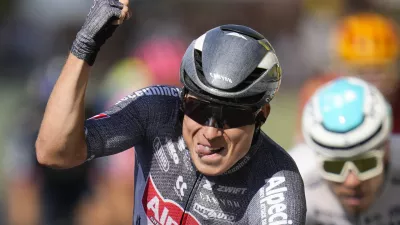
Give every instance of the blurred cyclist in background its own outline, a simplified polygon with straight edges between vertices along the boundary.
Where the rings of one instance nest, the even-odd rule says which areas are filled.
[[[302,122],[302,130],[307,145],[290,153],[298,165],[306,186],[307,216],[307,224],[347,225],[354,224],[400,224],[400,200],[397,196],[400,191],[400,165],[399,136],[391,136],[392,122],[392,114],[390,105],[379,90],[370,84],[358,78],[349,77],[336,79],[317,90],[307,103],[304,110]]]
[[[29,99],[25,99],[14,118],[18,118],[15,124],[13,133],[9,137],[5,150],[3,161],[5,176],[5,187],[7,202],[6,208],[8,224],[13,225],[48,225],[70,225],[74,224],[75,212],[79,206],[81,199],[89,193],[92,179],[95,171],[94,166],[100,162],[91,162],[75,168],[66,170],[56,170],[41,166],[36,159],[35,150],[34,146],[40,122],[45,106],[48,97],[56,80],[65,58],[56,56],[49,61],[45,68],[41,67],[36,70],[38,74],[34,74],[27,87]],[[86,110],[86,115],[92,115],[90,103]]]
[[[303,138],[301,134],[301,115],[305,104],[317,88],[339,76],[354,76],[359,77],[371,83],[379,89],[392,105],[394,113],[394,132],[400,132],[400,116],[395,116],[400,114],[400,109],[399,86],[399,70],[398,66],[399,50],[399,39],[396,24],[392,21],[379,14],[362,12],[348,16],[339,21],[332,34],[331,46],[332,60],[331,70],[324,74],[316,76],[306,82],[300,92],[299,105],[296,134],[296,143],[302,142]]]

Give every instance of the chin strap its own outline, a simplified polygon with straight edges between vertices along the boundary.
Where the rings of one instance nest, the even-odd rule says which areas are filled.
[[[254,136],[258,136],[259,133],[261,129],[261,127],[266,121],[266,117],[265,117],[263,112],[261,110],[257,115],[255,119],[256,123],[255,121],[255,131]]]

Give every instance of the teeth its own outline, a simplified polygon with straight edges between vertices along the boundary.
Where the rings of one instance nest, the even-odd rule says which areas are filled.
[[[208,151],[211,151],[210,147],[206,146],[205,145],[205,149]]]

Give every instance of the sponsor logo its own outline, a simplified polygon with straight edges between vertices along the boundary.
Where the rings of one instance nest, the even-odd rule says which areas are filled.
[[[194,206],[194,211],[196,212],[203,217],[207,219],[210,219],[224,221],[234,221],[235,219],[235,215],[230,214],[217,210],[207,208],[197,203],[195,203]]]
[[[183,154],[183,161],[185,166],[187,170],[192,171],[193,171],[193,165],[192,167],[190,156],[187,154]]]
[[[164,147],[161,143],[160,139],[157,137],[156,137],[153,142],[153,150],[155,151],[154,155],[156,159],[158,164],[163,171],[168,172],[170,167],[169,162],[165,153]]]
[[[212,191],[212,187],[214,184],[207,180],[204,181],[206,182],[203,186],[203,188],[208,189],[206,190]]]
[[[240,162],[226,172],[227,173],[229,174],[230,173],[236,172],[237,171],[243,167],[244,165],[248,163],[249,160],[250,162],[251,157],[247,155],[240,161],[238,161]]]
[[[237,201],[226,199],[221,198],[217,198],[213,196],[208,195],[201,192],[200,191],[199,197],[200,195],[201,200],[206,202],[211,203],[215,205],[221,205],[227,207],[236,208],[240,208],[240,203]]]
[[[184,141],[183,136],[180,136],[178,139],[178,143],[177,141],[176,145],[179,151],[183,153],[184,154],[181,154],[183,158],[183,162],[187,170],[192,171],[193,171],[193,167],[191,163],[190,153],[189,152],[186,147],[186,145]]]
[[[161,86],[154,86],[150,87],[144,88],[143,89],[136,91],[133,93],[123,98],[115,104],[118,104],[129,99],[134,99],[141,96],[146,96],[157,95],[168,96],[179,97],[180,95],[181,90],[180,89],[175,87]]]
[[[233,83],[231,79],[225,76],[221,75],[217,73],[209,73],[212,78],[216,80],[221,80],[226,82]]]
[[[154,183],[152,178],[150,174],[146,184],[145,191],[142,200],[143,207],[148,219],[152,224],[161,225],[170,225],[187,224],[200,225],[199,221],[190,213],[185,213],[183,209],[175,202],[168,199],[163,198],[154,184]]]
[[[176,193],[181,200],[183,200],[184,194],[184,190],[188,189],[187,188],[187,184],[183,181],[183,177],[181,176],[179,176],[176,181],[176,185],[175,185],[174,189]]]
[[[104,113],[101,113],[99,114],[89,118],[88,120],[97,120],[107,118],[111,117],[110,116]]]
[[[247,190],[247,188],[230,187],[221,185],[218,185],[217,189],[216,190],[223,193],[238,194],[244,194]]]
[[[177,143],[178,147],[178,150],[182,152],[182,151],[186,150],[186,145],[182,136],[181,135],[178,139],[178,145]]]
[[[219,192],[225,193],[236,194],[245,194],[247,190],[247,188],[233,187],[226,186],[222,185],[216,185],[215,187],[214,183],[211,182],[207,180],[204,182],[207,182],[203,185],[203,189],[204,188],[211,191],[211,190],[215,190]]]
[[[179,164],[179,159],[176,149],[175,145],[170,139],[168,142],[167,140],[166,147],[167,149],[170,157],[172,158],[175,164]]]
[[[282,185],[285,181],[285,177],[273,177],[265,181],[268,183],[268,187],[264,188],[261,188],[260,192],[261,216],[263,225],[276,225],[291,224],[294,222],[288,219],[288,215],[285,211],[287,207],[285,203],[285,197],[283,193],[287,191],[287,187]]]

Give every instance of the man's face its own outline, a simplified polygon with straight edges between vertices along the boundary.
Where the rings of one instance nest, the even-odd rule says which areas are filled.
[[[332,181],[329,177],[325,177],[331,189],[338,198],[338,199],[346,211],[351,215],[355,215],[367,210],[379,195],[379,191],[384,181],[384,166],[387,162],[388,152],[387,150],[377,150],[378,155],[373,156],[369,153],[363,155],[367,156],[362,156],[347,160],[354,163],[352,168],[347,168],[348,173],[343,173],[344,182]],[[367,173],[360,173],[363,169]]]
[[[185,115],[183,121],[183,137],[189,149],[192,160],[197,169],[202,173],[206,175],[213,176],[219,175],[225,172],[233,166],[237,162],[246,155],[250,148],[255,128],[255,125],[248,125],[236,128],[223,129],[202,125],[193,120],[189,116]]]
[[[351,172],[343,183],[328,181],[329,185],[347,212],[352,215],[355,215],[367,210],[371,204],[375,201],[378,195],[379,191],[384,179],[384,173],[364,181],[360,181],[355,174]]]
[[[229,107],[219,108],[216,105],[215,108],[210,104],[193,101],[198,99],[192,96],[190,102],[186,105],[185,114],[183,120],[183,137],[189,149],[192,160],[197,169],[202,173],[206,175],[213,176],[219,175],[225,172],[247,154],[250,148],[255,130],[254,118],[254,112],[237,111]],[[244,120],[247,125],[240,125]],[[229,128],[229,124],[236,125]]]

